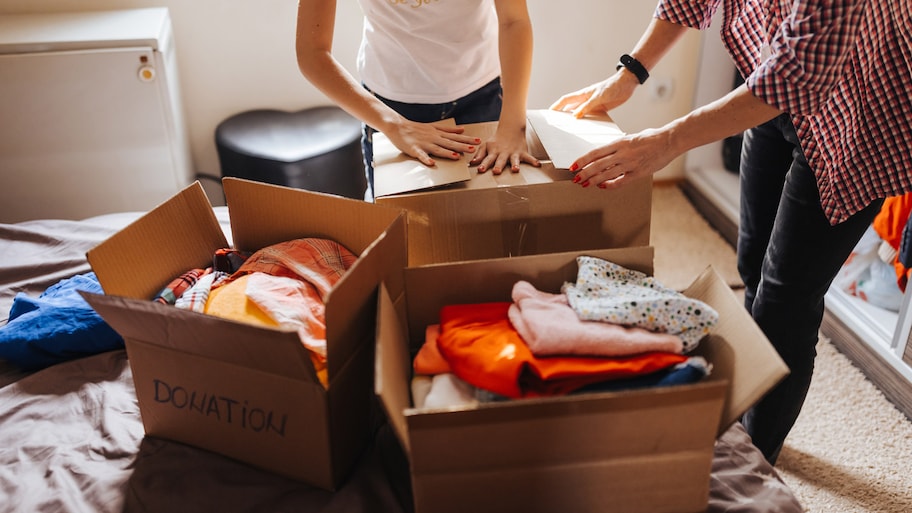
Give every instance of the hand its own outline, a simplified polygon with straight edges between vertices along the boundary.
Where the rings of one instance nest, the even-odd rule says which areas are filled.
[[[515,173],[519,171],[520,162],[528,163],[536,167],[541,166],[540,161],[529,153],[524,129],[498,129],[493,138],[486,141],[479,147],[470,161],[470,165],[477,165],[478,173],[484,173],[490,168],[493,174],[498,175],[509,165],[510,170]]]
[[[636,77],[631,73],[624,70],[620,70],[604,81],[591,85],[583,89],[564,95],[551,105],[550,109],[559,111],[572,112],[576,118],[581,118],[588,114],[604,114],[627,101],[631,96],[639,83]]]
[[[580,157],[572,165],[569,171],[576,172],[573,181],[587,187],[593,185],[602,188],[617,188],[635,180],[648,177],[667,166],[679,154],[672,146],[669,131],[660,129],[648,129],[638,133],[627,135],[607,145],[591,151]]]
[[[385,133],[399,150],[428,166],[435,166],[434,157],[445,158],[457,160],[465,153],[474,152],[481,142],[479,138],[463,135],[464,127],[448,126],[426,123],[420,123],[407,120],[403,118],[393,129]]]

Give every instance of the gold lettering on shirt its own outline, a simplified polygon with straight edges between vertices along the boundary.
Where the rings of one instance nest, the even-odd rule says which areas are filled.
[[[442,0],[388,0],[389,4],[396,6],[403,5],[407,5],[413,8],[419,8],[423,6],[423,5],[427,5],[433,2],[434,4]]]

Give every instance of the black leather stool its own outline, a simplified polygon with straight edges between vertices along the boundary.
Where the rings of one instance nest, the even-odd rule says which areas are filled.
[[[222,177],[236,177],[359,199],[364,199],[366,180],[361,145],[361,122],[336,106],[321,106],[293,112],[268,109],[251,110],[234,115],[218,125],[215,136]]]

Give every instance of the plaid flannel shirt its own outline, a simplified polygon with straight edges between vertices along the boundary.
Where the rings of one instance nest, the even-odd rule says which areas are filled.
[[[719,5],[723,6],[722,40],[752,93],[765,102],[791,115],[805,155],[816,175],[823,211],[834,225],[862,209],[874,199],[900,195],[912,190],[912,45],[912,0],[660,0],[654,15],[658,18],[697,29],[706,29]]]

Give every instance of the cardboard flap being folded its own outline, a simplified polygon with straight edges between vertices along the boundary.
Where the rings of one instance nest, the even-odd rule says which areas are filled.
[[[706,357],[714,363],[714,369],[731,369],[731,376],[712,375],[714,379],[728,379],[731,384],[724,409],[718,434],[722,434],[750,408],[789,373],[788,368],[730,288],[715,270],[710,266],[684,291],[686,295],[700,300],[712,306],[719,313],[719,322],[711,334],[721,338],[718,344],[700,344],[713,352]],[[725,343],[737,347],[737,352],[731,347],[722,347]]]
[[[435,158],[436,166],[427,166],[415,159],[402,153],[383,133],[378,132],[373,136],[374,196],[381,197],[411,191],[421,190],[470,180],[476,172],[468,166],[468,158],[453,160],[445,158]],[[454,119],[447,119],[436,124],[445,126],[455,126]]]
[[[139,299],[152,299],[171,281],[190,269],[189,265],[203,268],[211,265],[214,250],[229,245],[201,184],[197,181],[86,253],[87,258],[106,294]]]
[[[127,341],[134,340],[172,350],[255,369],[297,380],[305,380],[320,386],[308,350],[303,346],[297,333],[272,329],[231,321],[214,316],[187,311],[151,301],[81,292],[86,301],[99,313],[105,321]]]
[[[568,169],[576,159],[592,150],[605,145],[623,136],[624,132],[606,115],[589,117],[578,119],[570,113],[545,109],[531,110],[527,113],[528,121],[539,138],[554,166],[559,169]]]

